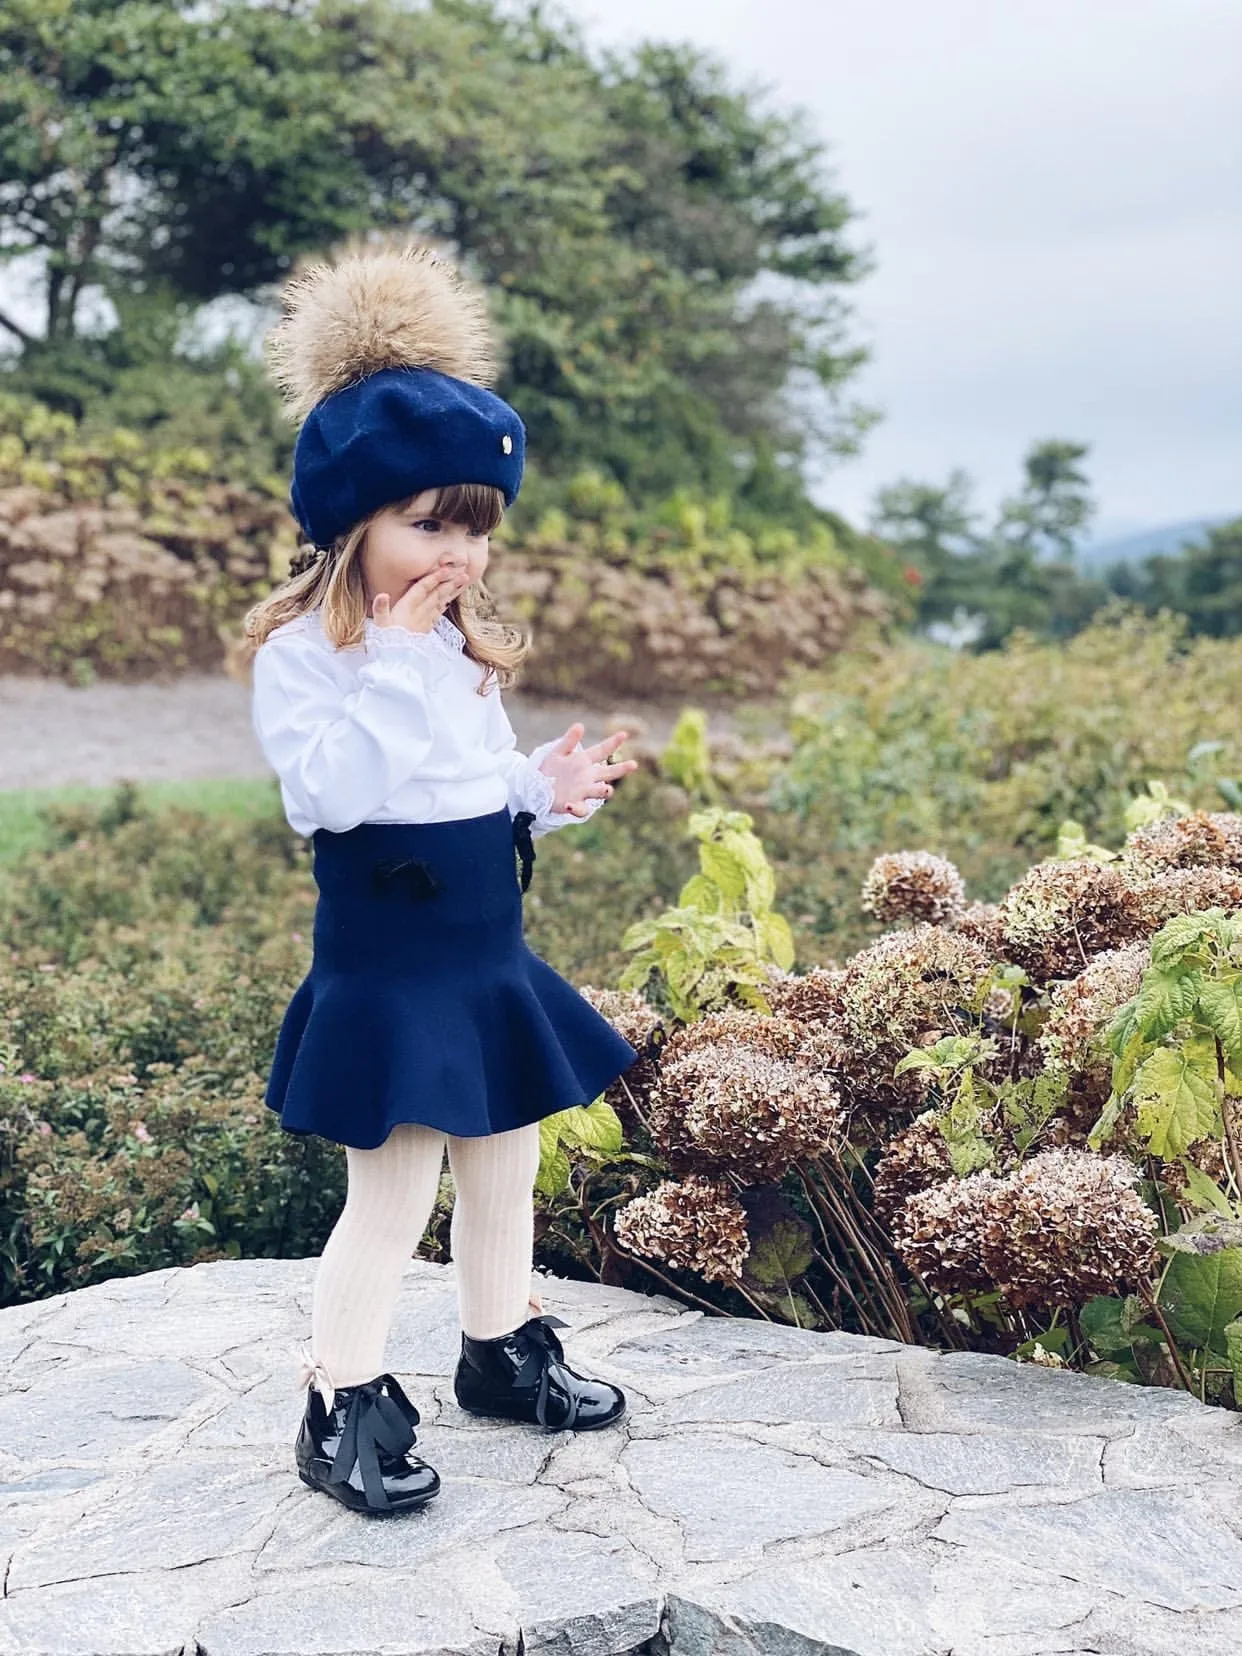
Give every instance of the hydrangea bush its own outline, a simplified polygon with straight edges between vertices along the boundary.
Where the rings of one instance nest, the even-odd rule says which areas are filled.
[[[619,1082],[662,1177],[615,1207],[607,1242],[699,1300],[801,1323],[997,1351],[1136,1380],[1179,1385],[1234,1407],[1242,1401],[1242,816],[1167,805],[1170,814],[1136,828],[1117,852],[1102,848],[1037,864],[995,905],[969,904],[958,872],[941,858],[919,851],[879,857],[863,882],[862,903],[892,928],[843,964],[797,974],[769,960],[762,1007],[751,988],[664,1023],[652,1067]]]

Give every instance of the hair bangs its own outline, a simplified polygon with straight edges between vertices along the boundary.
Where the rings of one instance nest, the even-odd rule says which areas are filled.
[[[460,483],[440,486],[434,492],[434,498],[426,515],[465,526],[473,533],[491,535],[504,517],[504,496],[500,489],[492,485],[476,483]],[[398,510],[405,512],[419,496],[415,494],[399,504]]]

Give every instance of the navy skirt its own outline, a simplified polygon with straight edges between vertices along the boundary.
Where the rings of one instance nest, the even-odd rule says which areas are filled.
[[[377,1148],[397,1122],[417,1122],[460,1136],[479,1136],[521,1127],[566,1108],[592,1102],[635,1062],[639,1053],[579,991],[529,948],[523,937],[522,897],[534,857],[526,811],[515,819],[508,807],[472,818],[413,824],[365,823],[341,834],[318,828],[312,836],[314,875],[319,892],[314,924],[312,965],[283,1014],[265,1098],[285,1129],[359,1148]]]

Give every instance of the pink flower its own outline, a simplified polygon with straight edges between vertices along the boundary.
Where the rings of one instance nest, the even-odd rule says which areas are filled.
[[[293,941],[303,941],[303,933],[296,931],[291,934]]]
[[[38,1125],[38,1131],[41,1136],[50,1136],[52,1132],[51,1124],[46,1121],[40,1121]]]
[[[152,1136],[144,1122],[139,1121],[134,1129],[135,1135],[141,1142],[151,1142]]]
[[[31,1072],[23,1072],[19,1077],[20,1082],[25,1083],[30,1083],[36,1081],[36,1076]]]

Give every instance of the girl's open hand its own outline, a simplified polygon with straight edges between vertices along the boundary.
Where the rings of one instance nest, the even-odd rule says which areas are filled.
[[[612,780],[639,768],[636,760],[620,760],[609,764],[608,757],[629,736],[626,730],[618,731],[579,751],[574,751],[586,730],[583,724],[574,722],[541,761],[539,768],[555,780],[556,788],[553,809],[585,818],[591,812],[585,801],[592,798],[608,798],[613,792]]]

